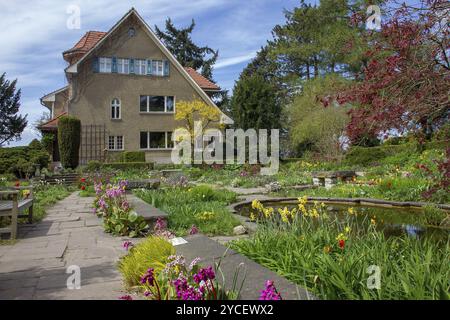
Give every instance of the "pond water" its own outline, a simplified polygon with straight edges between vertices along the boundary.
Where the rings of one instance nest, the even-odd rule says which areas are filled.
[[[390,208],[365,206],[354,204],[345,204],[325,203],[329,216],[334,217],[339,221],[344,221],[344,217],[348,214],[348,210],[351,206],[358,214],[356,218],[358,223],[368,223],[368,219],[375,217],[377,229],[383,231],[386,236],[399,236],[405,234],[409,236],[418,238],[429,237],[438,240],[446,240],[450,235],[450,229],[446,229],[438,227],[430,226],[425,225],[422,209]],[[283,209],[286,207],[290,210],[294,208],[298,208],[298,202],[294,201],[288,201],[286,202],[263,202],[264,208],[273,207],[275,211],[279,208]],[[241,215],[249,217],[251,212],[256,211],[251,209],[251,203],[237,208],[237,213]],[[312,205],[308,203],[307,206]]]

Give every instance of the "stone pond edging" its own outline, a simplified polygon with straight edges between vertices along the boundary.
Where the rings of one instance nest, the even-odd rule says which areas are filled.
[[[422,202],[413,202],[409,201],[403,202],[369,198],[347,198],[325,197],[307,197],[307,201],[319,201],[332,204],[352,204],[376,207],[401,208],[405,208],[420,209],[428,205],[433,205],[440,209],[446,210],[450,215],[450,205],[446,204],[437,204]],[[249,232],[256,232],[257,223],[249,221],[248,217],[242,216],[237,213],[240,207],[251,204],[253,200],[246,200],[234,203],[228,206],[229,209],[234,216],[246,227]],[[297,201],[299,197],[277,197],[271,198],[265,197],[262,199],[258,199],[261,203],[274,202],[284,202]]]

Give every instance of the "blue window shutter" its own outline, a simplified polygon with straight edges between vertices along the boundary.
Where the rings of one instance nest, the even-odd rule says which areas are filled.
[[[112,59],[112,73],[116,73],[118,72],[117,59],[118,58],[114,57]]]
[[[98,57],[94,57],[92,63],[93,72],[96,73],[100,72],[99,71],[99,59]]]
[[[134,74],[135,73],[134,70],[134,59],[129,59],[129,72],[130,74]]]
[[[164,76],[169,76],[169,73],[170,65],[168,60],[164,60]]]
[[[147,75],[152,75],[152,69],[153,71],[152,64],[152,60],[147,60]]]

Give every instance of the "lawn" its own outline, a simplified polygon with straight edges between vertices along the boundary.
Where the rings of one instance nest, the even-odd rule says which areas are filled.
[[[191,230],[192,226],[197,227],[200,232],[209,235],[231,235],[234,227],[239,225],[239,221],[231,215],[227,205],[236,201],[236,195],[232,192],[224,190],[214,190],[207,186],[201,185],[193,187],[166,187],[156,190],[140,190],[136,191],[136,195],[152,205],[168,213],[168,228],[178,235],[187,235]]]

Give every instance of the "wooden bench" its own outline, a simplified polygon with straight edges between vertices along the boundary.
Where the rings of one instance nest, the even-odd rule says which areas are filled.
[[[17,224],[18,218],[28,218],[28,222],[32,224],[33,210],[33,201],[34,203],[32,187],[30,186],[25,187],[16,187],[12,190],[6,190],[0,191],[0,217],[11,217],[11,224],[6,227],[0,228],[0,235],[4,233],[10,233],[11,239],[15,239],[17,235]],[[30,194],[24,199],[19,199],[19,190],[30,190]],[[12,199],[3,200],[3,197],[9,197]],[[28,213],[24,215],[24,211],[28,208]]]

